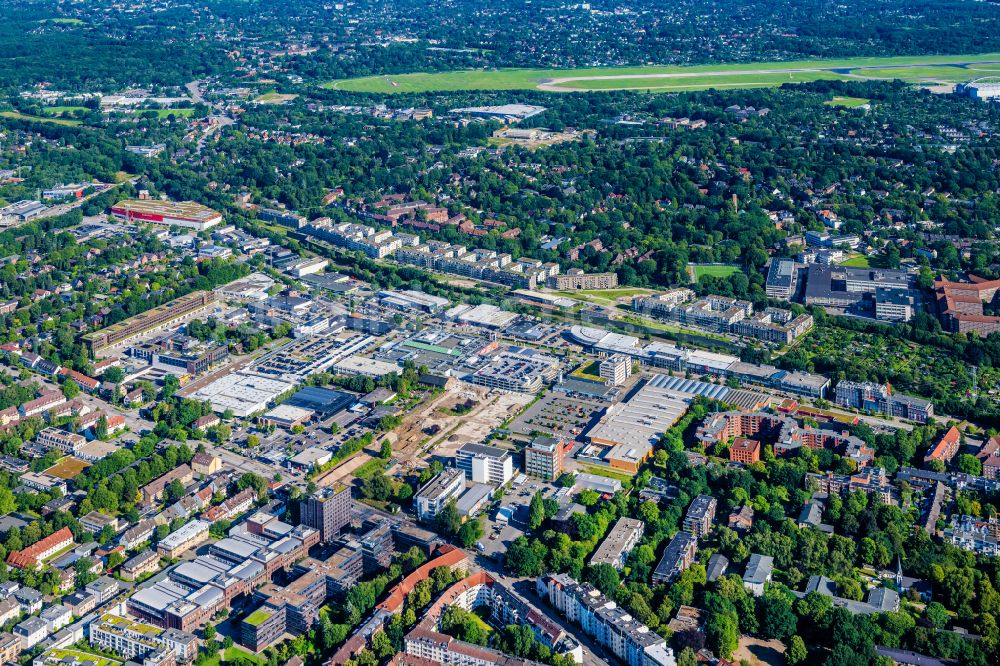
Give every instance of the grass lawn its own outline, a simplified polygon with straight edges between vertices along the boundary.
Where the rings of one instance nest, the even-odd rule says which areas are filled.
[[[547,83],[551,90],[593,90],[619,88],[641,89],[663,92],[717,88],[745,88],[775,86],[785,83],[828,79],[857,81],[857,75],[880,78],[965,80],[975,78],[974,72],[957,65],[965,63],[990,65],[1000,61],[1000,54],[975,55],[857,58],[719,65],[619,67],[551,70],[545,69],[461,70],[448,72],[383,75],[331,81],[323,86],[346,91],[380,93],[417,93],[437,91],[536,89]],[[834,70],[857,69],[853,74]],[[598,77],[632,77],[627,79],[598,78]],[[558,81],[569,78],[573,81]]]
[[[866,268],[870,267],[870,262],[868,257],[864,255],[857,255],[851,257],[840,263],[841,266],[853,267]]]
[[[258,609],[249,615],[243,621],[252,626],[258,626],[270,618],[272,614],[266,611]]]
[[[924,78],[929,78],[953,81],[964,81],[970,79],[969,72],[965,69],[960,67],[940,66],[915,66],[902,69],[892,68],[866,68],[857,70],[853,73],[861,76],[881,78],[910,80]]]
[[[62,119],[34,116],[23,114],[13,111],[1,111],[0,117],[37,122],[55,124],[67,126],[78,126],[82,124],[81,121],[76,120]]]
[[[618,480],[622,482],[631,484],[633,480],[633,477],[623,472],[617,472],[605,467],[590,465],[582,465],[581,470],[595,475]]]
[[[715,265],[717,264],[705,265],[691,264],[690,267],[694,275],[696,281],[707,276],[712,277],[725,278],[739,272],[740,268],[736,266],[726,265]]]
[[[58,17],[60,18],[43,19],[37,22],[42,23],[50,23],[68,25],[82,25],[85,23],[83,20],[76,18],[72,18]]]
[[[50,107],[43,108],[43,113],[48,116],[57,116],[65,113],[82,112],[86,112],[90,110],[86,107],[78,106],[54,106]]]
[[[478,607],[470,615],[483,632],[488,635],[494,631],[492,626],[489,625],[480,614],[480,612],[485,613],[485,607]]]
[[[830,100],[823,103],[829,106],[835,106],[849,108],[856,108],[864,106],[870,103],[870,100],[863,98],[844,96],[835,96]]]
[[[152,111],[156,113],[159,119],[165,119],[172,115],[177,118],[186,117],[193,115],[195,109],[191,108],[176,108],[174,109],[137,109],[131,112],[134,114],[143,114]]]
[[[354,476],[359,479],[366,480],[376,475],[377,472],[386,470],[385,469],[387,461],[380,458],[373,458],[356,469],[353,473]]]
[[[807,72],[707,74],[700,76],[666,77],[642,77],[623,79],[586,79],[570,81],[556,86],[557,89],[573,90],[602,90],[625,89],[655,92],[679,92],[711,89],[746,88],[779,86],[788,83],[802,83],[820,80],[840,80],[845,77],[834,72],[824,71],[809,71]]]
[[[589,365],[583,366],[571,373],[571,376],[600,382],[603,382],[600,376],[599,371],[600,361],[592,361]]]
[[[80,650],[74,649],[53,648],[45,652],[44,654],[63,660],[68,658],[77,660],[81,663],[87,663],[93,666],[113,666],[124,663],[123,662]]]
[[[653,329],[675,334],[684,334],[722,341],[729,342],[729,339],[723,336],[709,332],[688,328],[684,328],[653,320],[642,318],[632,315],[620,316],[621,321]]]
[[[613,304],[620,298],[626,298],[639,295],[645,295],[651,293],[649,289],[635,288],[621,288],[619,289],[595,290],[569,290],[553,292],[557,295],[572,299],[607,304]]]
[[[218,653],[207,659],[203,662],[203,666],[218,666],[226,662],[231,662],[238,658],[243,658],[258,664],[265,664],[264,660],[257,656],[252,654],[241,648],[235,646]]]

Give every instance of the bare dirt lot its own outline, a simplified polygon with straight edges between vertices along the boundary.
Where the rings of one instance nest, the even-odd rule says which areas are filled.
[[[742,663],[744,660],[752,666],[784,666],[785,662],[784,654],[785,646],[781,641],[775,640],[766,641],[746,636],[741,636],[739,647],[733,656],[733,660]]]
[[[533,399],[530,395],[498,392],[464,383],[460,383],[406,415],[403,423],[390,436],[395,453],[403,463],[410,462],[422,467],[420,460],[426,454],[448,458],[463,444],[470,442],[480,442],[496,428],[515,415]],[[476,404],[469,413],[457,416],[447,413],[458,405],[470,400]]]

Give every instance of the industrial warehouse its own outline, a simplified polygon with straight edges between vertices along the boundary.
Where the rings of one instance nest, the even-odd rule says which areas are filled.
[[[147,223],[188,228],[198,231],[204,231],[222,222],[222,214],[198,203],[189,201],[179,202],[145,199],[133,199],[120,202],[111,208],[112,215],[120,220],[131,223]]]

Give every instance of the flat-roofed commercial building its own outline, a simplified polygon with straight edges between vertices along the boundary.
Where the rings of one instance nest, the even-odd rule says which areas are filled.
[[[192,548],[206,541],[209,533],[210,523],[199,519],[186,524],[160,541],[157,547],[157,552],[161,555],[170,559],[175,558]]]
[[[490,484],[496,486],[503,486],[513,478],[513,464],[511,455],[508,451],[495,447],[472,443],[466,443],[455,452],[456,467],[464,472],[467,479],[477,483]]]
[[[615,404],[608,408],[604,416],[587,434],[591,443],[609,448],[603,460],[611,467],[636,474],[640,466],[652,453],[653,444],[661,435],[682,417],[689,407],[692,397],[672,376],[657,373],[625,402]],[[717,391],[728,391],[725,387],[705,384],[709,397],[715,397]]]
[[[524,449],[525,459],[525,474],[547,480],[554,480],[562,474],[564,467],[564,446],[562,441],[556,438],[548,437],[537,437]]]
[[[182,318],[195,314],[212,304],[215,300],[214,292],[195,291],[100,330],[85,334],[82,338],[92,353],[128,342],[140,336],[162,328]]]
[[[450,500],[459,498],[465,490],[466,476],[461,469],[445,469],[433,478],[418,491],[414,497],[418,518],[425,521],[433,519]]]
[[[449,305],[448,299],[435,296],[414,290],[395,291],[385,290],[378,293],[380,303],[385,306],[401,310],[414,310],[426,313],[433,313],[441,311]]]
[[[147,223],[188,228],[203,231],[222,222],[223,217],[221,213],[198,203],[190,201],[175,202],[159,200],[122,200],[110,209],[113,216],[128,223]]]
[[[300,508],[300,524],[319,530],[321,541],[326,542],[333,541],[350,522],[351,510],[353,505],[349,486],[337,484],[330,487],[319,489],[313,495],[302,501]]]
[[[632,375],[632,359],[626,355],[620,354],[614,354],[600,361],[599,368],[600,377],[609,385],[618,386],[622,385]]]
[[[795,263],[790,259],[774,259],[771,263],[768,272],[765,289],[766,295],[770,298],[785,300],[791,300],[796,291],[797,275]]]
[[[471,383],[507,391],[529,393],[534,394],[541,390],[546,382],[554,379],[558,373],[559,361],[556,357],[527,348],[510,348],[488,358],[487,363],[466,378]]]

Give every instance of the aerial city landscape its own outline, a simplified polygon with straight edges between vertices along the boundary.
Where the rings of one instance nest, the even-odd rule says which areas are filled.
[[[967,0],[828,3],[815,0],[685,1],[280,0],[0,0],[0,666],[986,666],[1000,664],[1000,4]]]

